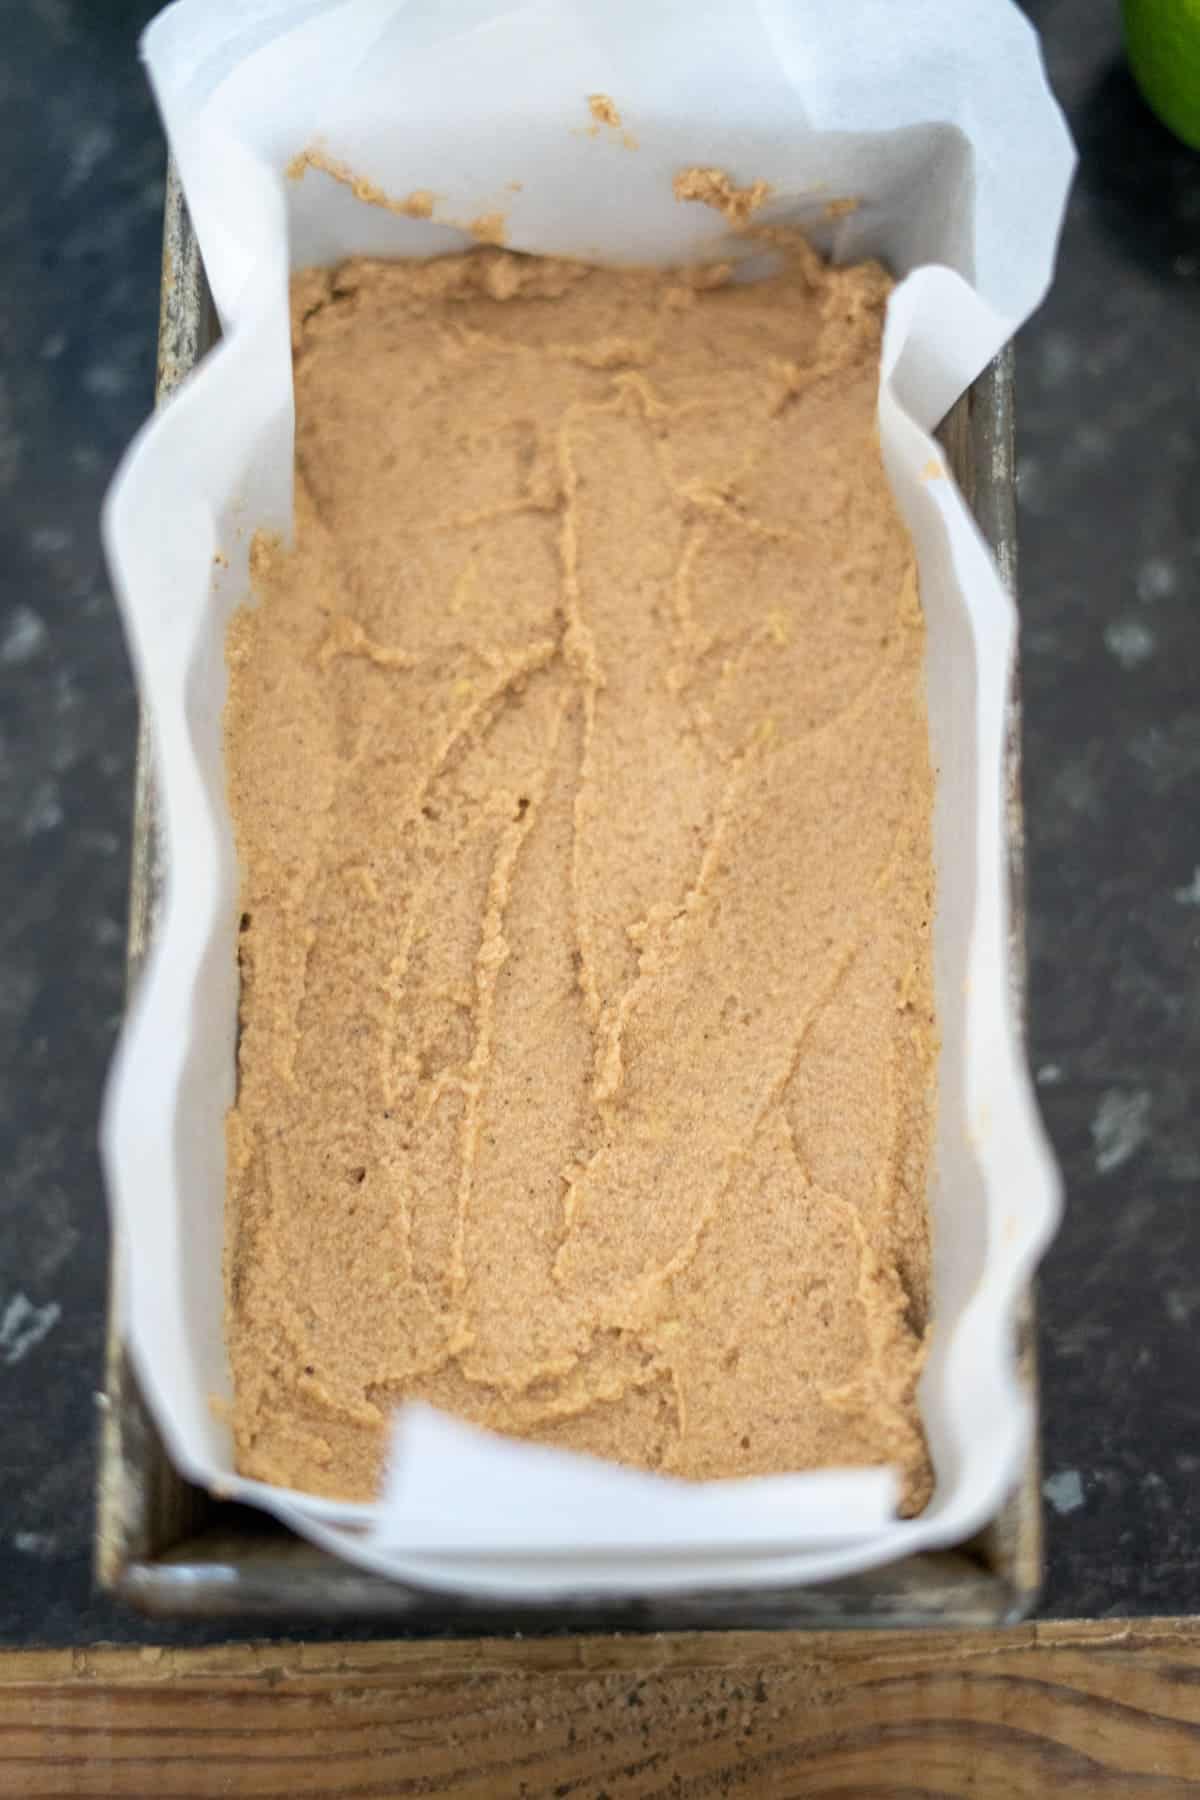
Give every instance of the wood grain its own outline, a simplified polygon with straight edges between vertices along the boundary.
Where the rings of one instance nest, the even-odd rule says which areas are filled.
[[[267,1797],[382,1800],[449,1793],[463,1800],[553,1797],[591,1800],[686,1796],[854,1796],[856,1800],[1043,1800],[1047,1796],[1200,1795],[1200,1620],[1041,1624],[988,1633],[759,1633],[533,1640],[14,1652],[0,1658],[0,1794],[36,1800],[46,1796]]]

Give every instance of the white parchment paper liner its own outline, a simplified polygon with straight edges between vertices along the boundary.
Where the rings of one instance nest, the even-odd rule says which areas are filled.
[[[143,48],[226,332],[221,346],[131,446],[105,503],[104,539],[154,737],[170,868],[156,943],[122,1036],[106,1099],[102,1144],[123,1275],[124,1333],[172,1458],[192,1481],[260,1505],[359,1564],[447,1589],[516,1596],[808,1583],[961,1538],[994,1514],[1018,1475],[1031,1421],[1014,1367],[1011,1313],[1058,1216],[1057,1177],[1034,1109],[1008,991],[1008,906],[1003,761],[1015,610],[928,433],[1046,291],[1073,158],[1030,28],[1007,0],[575,0],[180,0],[150,26]],[[928,628],[928,706],[937,773],[935,971],[942,1037],[933,1211],[935,1334],[919,1397],[938,1479],[921,1518],[897,1521],[890,1471],[849,1470],[693,1485],[489,1436],[419,1406],[400,1412],[383,1497],[372,1507],[327,1502],[235,1476],[229,1431],[211,1397],[229,1396],[221,1269],[224,1178],[223,1115],[234,1091],[236,875],[221,763],[224,626],[247,592],[249,539],[256,528],[288,529],[291,491],[291,384],[286,304],[288,270],[358,252],[427,256],[468,242],[453,222],[503,210],[511,247],[638,263],[710,258],[727,248],[717,214],[672,200],[672,174],[699,162],[773,184],[763,220],[798,222],[839,260],[878,254],[905,278],[891,300],[882,361],[879,422],[888,474],[916,545]],[[418,223],[365,204],[323,174],[285,181],[289,160],[315,143],[393,196],[433,189],[436,219]],[[586,95],[611,94],[637,150],[607,127],[591,133]],[[828,201],[845,197],[858,209],[829,218]]]

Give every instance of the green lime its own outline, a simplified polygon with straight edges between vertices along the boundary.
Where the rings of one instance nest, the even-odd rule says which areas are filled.
[[[1145,99],[1157,116],[1186,144],[1200,150],[1200,0],[1123,0],[1124,30],[1130,66]]]

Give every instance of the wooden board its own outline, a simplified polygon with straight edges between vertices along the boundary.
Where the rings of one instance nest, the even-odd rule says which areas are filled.
[[[659,1637],[228,1647],[201,1650],[111,1649],[14,1652],[0,1657],[0,1794],[34,1800],[47,1796],[262,1797],[386,1800],[393,1796],[453,1794],[460,1800],[698,1796],[853,1796],[857,1800],[1045,1800],[1046,1796],[1200,1795],[1200,1620],[1042,1624],[986,1633],[690,1634]]]

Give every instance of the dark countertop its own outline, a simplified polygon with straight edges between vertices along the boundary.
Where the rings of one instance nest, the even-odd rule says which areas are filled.
[[[1200,159],[1177,145],[1144,110],[1123,67],[1115,12],[1080,0],[1029,0],[1082,154],[1054,293],[1018,343],[1018,394],[1032,1062],[1069,1193],[1066,1221],[1040,1288],[1050,1614],[1200,1611],[1200,959]],[[130,673],[98,548],[96,510],[116,457],[152,403],[163,185],[163,145],[134,49],[151,4],[34,0],[5,12],[6,58],[0,70],[0,148],[7,173],[0,211],[0,835],[0,1428],[0,1643],[201,1636],[148,1626],[91,1594],[90,1552],[96,1401],[103,1337],[107,1221],[94,1144],[99,1089],[121,1010],[135,715]]]

